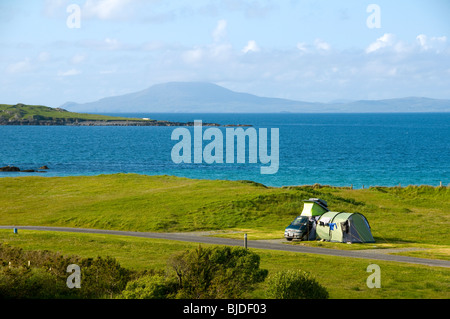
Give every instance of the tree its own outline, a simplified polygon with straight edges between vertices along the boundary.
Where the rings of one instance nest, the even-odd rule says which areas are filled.
[[[288,270],[278,272],[268,278],[268,284],[267,297],[273,299],[328,299],[329,295],[326,289],[322,286],[307,272],[300,270]]]
[[[171,257],[168,262],[169,266],[175,275],[178,287],[176,297],[190,299],[214,299],[223,298],[228,299],[241,297],[244,293],[253,288],[254,284],[264,281],[267,275],[267,270],[260,269],[260,256],[246,249],[239,247],[224,247],[204,248],[200,246],[197,249],[177,254]]]
[[[80,292],[84,297],[91,298],[96,298],[108,296],[112,297],[115,294],[119,294],[126,287],[127,283],[130,279],[131,272],[127,269],[122,267],[116,260],[117,259],[107,256],[106,258],[99,256],[95,259],[89,258],[82,260],[80,266],[82,271],[81,280],[81,287]]]

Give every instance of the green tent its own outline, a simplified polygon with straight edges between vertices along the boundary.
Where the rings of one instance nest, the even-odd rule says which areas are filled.
[[[324,213],[329,211],[327,204],[327,202],[321,199],[315,198],[311,198],[308,200],[304,200],[304,207],[301,216],[306,216],[310,217],[319,216],[323,214]]]
[[[356,213],[334,212],[327,212],[322,214],[317,223],[316,230],[317,237],[328,241],[335,242],[366,243],[371,243],[375,242],[371,232],[370,226],[366,218],[362,214]]]

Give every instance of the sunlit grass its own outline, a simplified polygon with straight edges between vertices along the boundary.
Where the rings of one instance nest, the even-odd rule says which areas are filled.
[[[305,245],[340,249],[393,248],[415,247],[428,249],[426,256],[448,259],[450,215],[450,192],[448,187],[419,186],[359,189],[311,186],[276,188],[249,182],[189,179],[170,176],[151,176],[132,174],[117,174],[113,175],[66,177],[32,177],[0,178],[0,225],[17,225],[56,226],[137,231],[172,232],[209,231],[220,231],[219,236],[242,239],[245,232],[251,239],[282,239],[285,227],[302,211],[304,198],[317,197],[326,200],[333,211],[358,212],[364,214],[369,221],[376,244],[351,245],[315,242],[299,243]],[[422,251],[414,251],[415,256]]]
[[[269,270],[269,274],[278,271],[292,269],[301,269],[309,272],[330,292],[330,298],[337,299],[343,298],[358,299],[396,299],[403,298],[432,299],[439,298],[446,299],[450,297],[449,283],[450,272],[447,268],[431,267],[392,262],[376,261],[355,258],[335,257],[331,256],[253,249],[261,258],[261,268]],[[83,257],[111,256],[117,259],[122,266],[130,269],[139,270],[154,269],[165,270],[167,266],[166,261],[174,253],[198,247],[199,244],[193,243],[112,235],[87,234],[22,230],[17,234],[13,234],[12,230],[0,230],[0,242],[30,250],[47,250],[59,252],[65,255],[77,255]],[[381,267],[381,289],[368,289],[366,282],[368,275],[367,266],[374,262]],[[258,285],[257,290],[247,293],[246,298],[265,298],[266,282]]]

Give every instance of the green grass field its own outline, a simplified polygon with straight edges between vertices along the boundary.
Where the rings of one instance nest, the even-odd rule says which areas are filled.
[[[24,177],[0,179],[0,225],[14,225],[59,226],[138,231],[177,232],[217,230],[245,231],[254,239],[274,239],[283,237],[284,228],[302,211],[304,198],[317,197],[326,200],[332,210],[363,213],[369,221],[376,243],[369,246],[381,248],[406,247],[422,247],[439,250],[440,255],[449,248],[450,240],[449,230],[450,192],[449,187],[412,186],[406,187],[358,189],[310,186],[279,188],[273,188],[255,183],[242,181],[199,180],[166,176],[150,176],[131,174],[116,174],[110,175],[71,177]],[[347,249],[357,249],[363,245],[339,245],[328,243],[311,242],[307,245],[327,245]],[[235,237],[243,234],[229,233],[221,236]]]
[[[261,250],[253,249],[261,258],[261,268],[269,270],[269,274],[280,270],[301,269],[309,272],[330,292],[330,298],[338,299],[450,299],[450,272],[447,268],[431,267],[392,262],[374,261],[361,259]],[[155,269],[166,270],[166,261],[173,253],[195,248],[199,244],[192,243],[121,236],[111,236],[92,234],[71,234],[60,232],[48,232],[20,230],[18,234],[13,234],[12,230],[0,230],[0,242],[30,250],[41,250],[45,249],[70,255],[78,255],[83,257],[114,256],[123,267],[136,270]],[[370,263],[375,263],[381,267],[381,289],[368,289],[366,282],[368,275],[367,268]],[[249,293],[245,298],[265,298],[266,282],[258,285],[256,290]]]
[[[142,119],[135,119],[123,117],[117,117],[93,114],[75,113],[60,109],[37,105],[26,105],[20,104],[16,105],[0,104],[0,118],[7,121],[11,119],[17,120],[37,119],[49,119],[53,120],[58,119],[76,119],[80,120],[103,121],[112,121],[133,120],[142,121]]]
[[[251,182],[239,181],[199,180],[166,176],[150,176],[130,174],[70,177],[0,177],[0,225],[20,225],[55,226],[140,231],[177,232],[222,230],[221,236],[242,238],[242,232],[246,232],[250,239],[283,239],[284,228],[303,210],[302,200],[314,197],[325,199],[333,211],[361,212],[369,220],[376,243],[351,245],[323,242],[302,242],[297,244],[339,249],[356,249],[413,248],[418,249],[403,254],[427,258],[450,259],[449,215],[450,209],[450,192],[448,187],[415,186],[386,188],[353,189],[324,186],[312,186],[273,188]],[[376,261],[382,270],[382,289],[369,289],[366,285],[368,260],[259,250],[262,266],[270,271],[298,268],[311,272],[330,292],[331,298],[449,298],[449,269]],[[118,259],[123,265],[134,269],[163,268],[168,257],[175,252],[195,247],[199,244],[117,236],[22,231],[14,235],[11,230],[0,230],[0,242],[31,249],[46,249],[88,257],[109,255]],[[250,297],[263,297],[264,283]]]

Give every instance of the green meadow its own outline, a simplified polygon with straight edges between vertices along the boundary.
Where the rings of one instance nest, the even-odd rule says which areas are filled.
[[[45,119],[49,120],[64,119],[99,121],[116,121],[135,120],[142,121],[142,119],[135,119],[123,117],[117,117],[93,114],[79,113],[70,112],[59,108],[54,108],[38,105],[28,105],[20,104],[16,105],[0,104],[0,120],[18,120]]]
[[[450,189],[446,187],[416,186],[401,187],[374,187],[367,189],[354,189],[315,185],[307,186],[277,188],[246,181],[200,180],[167,176],[151,176],[132,174],[116,174],[112,175],[68,177],[21,177],[0,179],[0,225],[13,225],[57,226],[135,231],[172,232],[211,231],[230,231],[220,236],[242,238],[242,230],[254,239],[272,239],[283,238],[284,228],[302,211],[304,199],[314,197],[326,200],[331,210],[363,213],[369,221],[376,243],[372,245],[343,245],[328,243],[301,243],[311,245],[327,245],[349,249],[363,248],[422,247],[445,251],[450,243],[449,227],[450,223]]]
[[[450,259],[449,215],[450,209],[450,192],[448,187],[415,186],[399,187],[373,187],[365,189],[354,189],[326,186],[270,187],[247,181],[200,180],[166,176],[151,176],[131,174],[67,177],[0,177],[0,225],[27,225],[72,227],[135,231],[176,232],[217,231],[218,236],[242,238],[245,231],[250,239],[283,239],[284,228],[302,211],[304,199],[315,197],[325,199],[333,211],[359,212],[365,215],[369,221],[376,243],[351,245],[325,242],[297,242],[292,244],[341,249],[405,249],[401,254],[427,258]],[[449,298],[449,270],[444,268],[376,261],[382,270],[382,289],[369,289],[366,285],[368,260],[260,250],[256,250],[261,257],[261,266],[270,272],[289,269],[302,269],[310,272],[329,290],[331,298]],[[116,258],[125,267],[141,270],[151,268],[164,269],[167,258],[175,252],[197,247],[195,243],[105,235],[59,233],[20,230],[18,235],[10,230],[0,230],[0,242],[33,250],[45,249],[84,257],[109,256]],[[263,298],[265,287],[263,282],[249,297]]]
[[[262,250],[254,249],[261,259],[261,268],[269,270],[269,274],[282,270],[297,269],[305,270],[313,275],[319,283],[327,289],[331,299],[450,299],[450,271],[445,268],[361,259]],[[112,236],[92,234],[72,234],[60,232],[50,232],[21,230],[16,234],[9,230],[0,230],[0,242],[28,250],[48,250],[62,253],[66,255],[77,255],[83,257],[112,256],[125,268],[136,270],[167,270],[167,258],[176,253],[198,247],[196,243],[182,242],[121,236]],[[373,263],[379,264],[381,271],[381,289],[368,289],[366,282],[369,275],[366,268]],[[255,290],[248,293],[244,298],[265,298],[266,282],[257,285]]]

